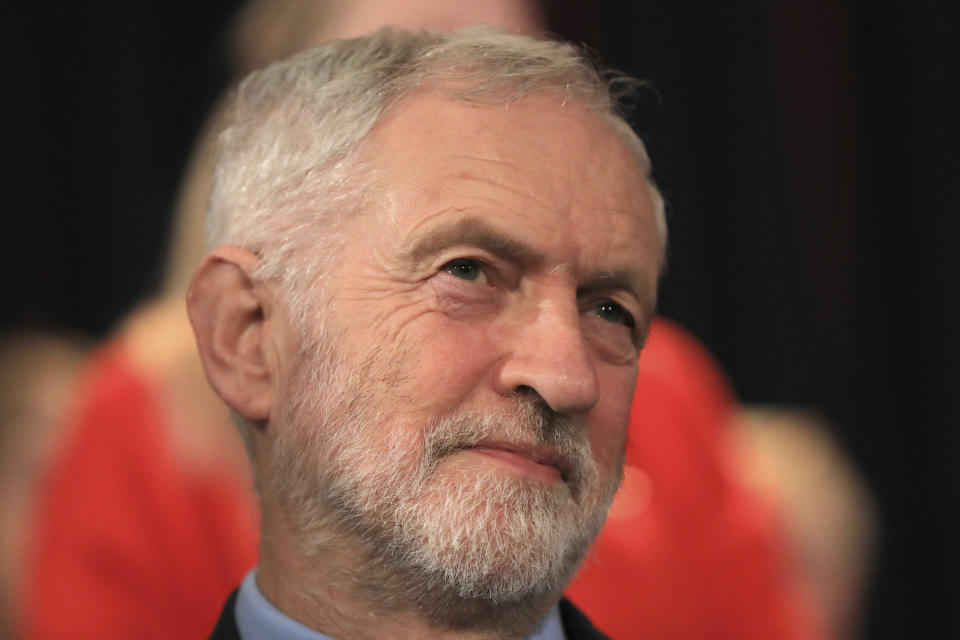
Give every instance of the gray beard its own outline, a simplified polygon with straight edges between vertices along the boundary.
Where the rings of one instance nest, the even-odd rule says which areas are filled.
[[[347,540],[360,548],[362,563],[351,576],[352,590],[375,608],[385,611],[414,607],[436,626],[447,629],[486,629],[502,633],[530,630],[557,600],[602,525],[620,479],[623,461],[604,487],[582,424],[552,411],[534,394],[516,396],[507,408],[481,413],[463,411],[440,418],[424,418],[421,428],[390,429],[391,421],[413,418],[418,412],[398,390],[404,385],[399,367],[407,354],[371,352],[354,368],[334,351],[335,340],[327,338],[304,350],[287,414],[275,425],[268,490],[296,523],[305,555],[320,560],[332,547],[331,540]],[[455,454],[488,438],[526,445],[549,445],[570,463],[563,482],[548,484],[510,475],[479,472],[457,473]]]

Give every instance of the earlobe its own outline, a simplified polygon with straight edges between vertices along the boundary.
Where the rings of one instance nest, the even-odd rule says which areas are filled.
[[[217,249],[206,257],[194,276],[187,294],[187,305],[199,352],[207,377],[214,389],[235,412],[254,423],[268,420],[273,403],[272,374],[267,349],[265,327],[271,308],[264,289],[257,286],[252,277],[258,258],[248,250],[233,246],[224,246]]]

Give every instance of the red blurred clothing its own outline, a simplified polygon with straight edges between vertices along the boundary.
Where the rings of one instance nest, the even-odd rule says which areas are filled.
[[[39,509],[30,556],[22,621],[25,639],[95,638],[99,640],[138,638],[204,638],[212,628],[224,600],[256,560],[255,504],[246,485],[213,463],[207,468],[185,467],[176,452],[164,407],[162,385],[137,369],[121,341],[102,349],[87,367],[61,455],[54,462]],[[594,547],[592,560],[568,589],[568,595],[612,638],[744,640],[755,639],[797,640],[811,638],[782,559],[781,539],[771,509],[737,483],[726,457],[723,429],[736,406],[731,391],[709,356],[685,331],[658,319],[644,351],[631,420],[625,484],[614,503],[609,521]]]
[[[158,384],[134,368],[123,342],[113,343],[100,351],[87,366],[62,449],[43,487],[27,565],[25,600],[20,620],[24,639],[90,638],[95,639],[205,638],[217,620],[222,603],[256,561],[258,535],[254,501],[241,481],[219,468],[185,469],[175,452]]]
[[[659,318],[654,324],[639,363],[639,375],[631,412],[624,483],[586,563],[565,594],[592,618],[597,627],[615,639],[808,640],[821,637],[811,611],[801,594],[787,562],[787,553],[774,508],[739,482],[730,457],[729,428],[738,408],[732,390],[711,357],[693,337],[672,323]]]

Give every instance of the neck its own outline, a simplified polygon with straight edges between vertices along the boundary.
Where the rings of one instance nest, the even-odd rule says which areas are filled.
[[[278,507],[264,504],[263,525],[257,581],[258,589],[278,610],[308,627],[335,638],[356,638],[365,640],[418,638],[459,639],[520,639],[528,636],[559,598],[559,594],[551,594],[534,602],[499,604],[459,597],[429,584],[433,581],[398,570],[385,568],[380,560],[358,546],[353,537],[330,530],[302,535]]]

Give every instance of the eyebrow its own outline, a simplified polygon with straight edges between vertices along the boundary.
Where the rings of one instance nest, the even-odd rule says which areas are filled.
[[[523,242],[498,231],[480,219],[473,217],[466,217],[449,224],[441,225],[427,233],[415,243],[407,253],[407,257],[417,263],[449,247],[459,245],[468,245],[485,249],[504,258],[521,259],[528,261],[538,261],[543,259],[542,254]]]
[[[476,217],[463,217],[453,222],[437,226],[415,242],[406,255],[412,262],[419,263],[451,246],[466,245],[482,248],[504,258],[536,263],[545,260],[543,254],[527,244],[495,229],[483,220]],[[645,283],[642,270],[627,267],[601,271],[591,277],[590,281],[577,288],[578,295],[613,290],[620,290],[632,293],[639,303],[648,321],[652,316],[657,292],[650,292]]]

